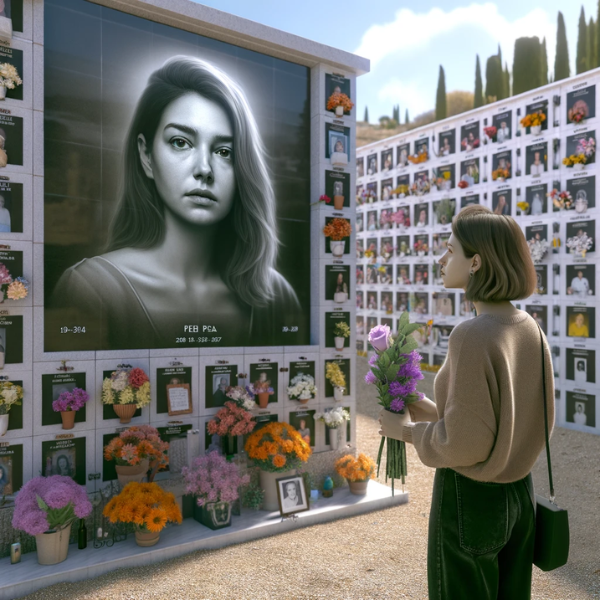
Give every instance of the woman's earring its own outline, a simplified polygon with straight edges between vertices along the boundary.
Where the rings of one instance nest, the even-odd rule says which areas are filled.
[[[472,270],[470,270],[469,274],[471,278],[473,277],[474,273],[474,271]]]

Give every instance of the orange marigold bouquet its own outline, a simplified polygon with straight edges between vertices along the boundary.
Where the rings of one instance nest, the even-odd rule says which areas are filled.
[[[349,113],[354,106],[354,104],[346,94],[340,92],[332,93],[327,102],[327,110],[334,110],[338,106],[342,106],[345,113]]]
[[[274,422],[268,424],[253,432],[248,438],[245,445],[245,450],[250,458],[264,471],[275,472],[281,472],[291,470],[299,467],[301,462],[306,462],[312,453],[310,446],[305,442],[296,429],[287,423]]]
[[[522,118],[520,122],[523,127],[541,126],[544,121],[546,121],[546,115],[541,111],[531,113]]]
[[[330,237],[334,241],[340,241],[350,236],[352,231],[350,223],[348,220],[337,217],[327,223],[323,230],[325,237]]]
[[[180,524],[182,520],[182,516],[174,495],[169,492],[165,492],[157,483],[143,483],[133,482],[126,485],[118,496],[113,497],[106,505],[102,514],[109,519],[111,523],[119,522],[132,524],[137,531],[160,532],[168,522],[174,522]]]
[[[168,454],[169,444],[161,440],[157,429],[148,425],[142,425],[131,427],[110,441],[104,448],[104,458],[108,461],[116,461],[116,464],[122,466],[130,465],[131,466],[139,464],[142,460],[147,459],[151,462],[155,460],[159,460],[158,469],[165,469],[168,464]]]
[[[365,481],[375,478],[376,463],[372,458],[361,452],[357,458],[349,454],[344,456],[336,461],[335,466],[336,471],[340,476],[345,478],[351,482]]]

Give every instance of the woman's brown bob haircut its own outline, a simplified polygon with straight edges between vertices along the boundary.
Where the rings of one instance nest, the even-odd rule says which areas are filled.
[[[487,208],[479,205],[470,205],[461,210],[452,220],[452,232],[461,245],[466,258],[471,258],[477,253],[481,259],[481,266],[472,276],[466,289],[466,299],[477,302],[492,302],[509,301],[527,298],[533,294],[537,284],[537,276],[524,234],[514,219],[509,216],[497,215]]]

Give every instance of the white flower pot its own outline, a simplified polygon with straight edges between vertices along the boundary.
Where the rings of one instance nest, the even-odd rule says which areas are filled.
[[[2,414],[4,415],[0,415],[0,437],[5,435],[6,432],[8,428],[9,420],[9,414]]]
[[[335,152],[331,154],[331,164],[334,166],[346,166],[348,163],[348,155],[345,153],[339,152]]]
[[[343,240],[341,241],[330,241],[330,246],[333,256],[337,257],[341,257],[344,255],[345,245],[345,241]]]
[[[505,180],[505,178],[503,177],[499,177],[495,180],[499,183],[503,183]]]
[[[0,100],[5,100],[7,91],[7,88],[4,86],[0,86]]]
[[[334,293],[334,302],[339,303],[345,303],[348,299],[348,294],[345,292],[336,292],[338,293]]]
[[[337,402],[341,402],[343,401],[343,397],[344,387],[334,386],[333,390],[334,392],[334,400]]]
[[[335,347],[336,351],[340,352],[343,351],[345,344],[345,337],[337,336],[335,336],[334,339]]]
[[[263,510],[270,511],[278,511],[279,507],[277,489],[277,484],[276,479],[297,474],[295,469],[294,469],[283,472],[268,472],[261,469],[259,474],[260,480],[260,487],[265,491],[264,500],[262,504]]]
[[[330,449],[333,450],[337,450],[339,445],[339,432],[338,428],[329,428],[329,437]]]
[[[538,135],[541,133],[542,127],[543,126],[540,125],[536,126],[531,126],[530,130],[533,135]]]
[[[344,110],[343,106],[337,106],[335,109],[335,115],[339,117],[342,117],[344,114]]]
[[[41,534],[35,536],[36,540],[38,563],[42,565],[53,565],[62,562],[67,558],[71,525],[70,523],[67,527],[55,532],[48,532]]]
[[[578,163],[573,165],[573,170],[576,171],[583,171],[585,168],[585,164],[583,163]]]

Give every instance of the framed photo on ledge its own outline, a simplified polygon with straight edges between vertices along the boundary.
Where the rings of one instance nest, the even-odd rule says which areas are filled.
[[[187,414],[191,414],[193,411],[192,399],[190,391],[190,385],[187,383],[177,383],[175,384],[170,384],[166,385],[167,393],[168,416]]]
[[[276,479],[277,487],[278,499],[281,516],[286,516],[309,510],[309,505],[304,485],[304,481],[301,475],[293,475]]]

